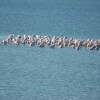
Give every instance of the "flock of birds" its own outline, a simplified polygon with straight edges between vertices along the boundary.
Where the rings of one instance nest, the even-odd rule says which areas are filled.
[[[67,47],[67,46],[75,49],[78,50],[82,47],[89,48],[87,49],[94,50],[99,50],[100,46],[100,39],[95,41],[91,40],[92,39],[88,39],[85,41],[86,40],[75,39],[71,38],[69,39],[66,37],[61,36],[63,37],[55,37],[57,36],[52,37],[48,36],[34,35],[22,35],[24,36],[19,35],[15,36],[11,34],[6,38],[8,39],[0,41],[0,45],[6,45],[10,43],[13,43],[14,45],[18,45],[20,44],[32,46],[37,45],[37,46],[42,48],[46,46],[49,46],[51,48],[58,47],[60,48]]]

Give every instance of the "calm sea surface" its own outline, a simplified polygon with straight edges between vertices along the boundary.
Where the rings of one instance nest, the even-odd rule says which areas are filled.
[[[91,51],[85,48],[82,48],[78,51],[70,48],[66,48],[58,49],[60,48],[51,49],[47,47],[45,48],[40,48],[35,46],[33,47],[25,46],[21,45],[17,46],[11,44],[6,46],[0,45],[0,100],[100,100],[100,50],[96,51]],[[64,36],[83,39],[87,39],[89,38],[95,40],[100,38],[100,0],[0,0],[0,40],[5,39],[10,34],[15,34],[15,35],[19,34],[21,35],[28,34],[32,35],[33,34],[45,35],[54,36]]]

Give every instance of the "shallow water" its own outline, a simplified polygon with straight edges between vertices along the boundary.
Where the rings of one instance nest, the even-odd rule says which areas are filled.
[[[47,47],[45,48],[40,48],[35,46],[31,47],[21,45],[15,46],[11,44],[6,46],[0,45],[0,100],[68,100],[99,100],[100,98],[100,59],[100,51],[91,51],[85,48],[82,48],[78,51],[67,47],[61,49],[57,48],[53,49]],[[23,35],[24,34],[35,34],[55,36],[62,36],[62,35],[70,37],[85,39],[90,38],[95,40],[100,38],[100,10],[100,4],[99,0],[75,0],[77,1],[71,0],[33,0],[8,0],[8,1],[4,0],[0,2],[0,39],[4,39],[11,33],[16,35],[19,34]]]

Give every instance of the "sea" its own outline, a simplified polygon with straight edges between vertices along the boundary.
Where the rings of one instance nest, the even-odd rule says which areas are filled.
[[[27,45],[17,45],[10,44],[6,45],[0,45],[0,100],[100,100],[100,50],[96,50],[92,51],[83,47],[78,51],[74,49],[68,47],[64,48],[51,48],[47,47],[43,48],[40,48],[36,46],[30,47]],[[35,34],[42,35],[47,35],[52,37],[55,36],[66,36],[69,38],[75,38],[84,40],[89,39],[95,40],[100,39],[100,0],[0,0],[0,41],[7,38],[8,34],[21,35],[31,35]]]

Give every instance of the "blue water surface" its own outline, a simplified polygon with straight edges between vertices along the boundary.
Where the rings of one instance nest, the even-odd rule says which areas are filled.
[[[47,47],[43,48],[40,48],[36,46],[32,47],[20,45],[16,46],[10,44],[6,46],[0,45],[0,100],[100,100],[100,50],[96,51],[91,51],[85,48],[82,48],[78,51],[71,48],[63,48],[61,49],[57,48],[51,49]],[[0,0],[0,40],[5,39],[10,34],[15,34],[15,35],[19,34],[21,35],[28,34],[32,35],[33,34],[45,35],[54,36],[64,36],[83,39],[87,39],[89,38],[95,40],[100,38],[100,0]]]

